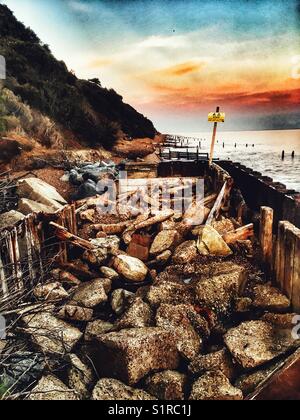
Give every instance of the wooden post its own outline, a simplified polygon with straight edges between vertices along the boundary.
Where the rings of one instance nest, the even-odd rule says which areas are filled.
[[[284,279],[283,290],[290,300],[292,297],[293,283],[294,281],[293,277],[294,271],[294,264],[297,258],[297,254],[295,254],[296,230],[295,226],[291,224],[286,225],[285,240],[285,258],[284,275]]]
[[[292,302],[293,310],[296,312],[300,312],[300,230],[296,229],[294,233],[294,257],[292,275]]]
[[[286,221],[282,221],[279,223],[278,232],[277,246],[276,253],[276,260],[275,267],[276,275],[276,279],[278,287],[282,289],[283,291],[284,285],[285,261],[285,239]]]
[[[261,211],[260,234],[260,244],[262,252],[263,263],[267,265],[268,270],[270,270],[272,266],[273,246],[273,230],[274,212],[272,208],[266,207],[261,207]]]
[[[209,165],[211,165],[213,160],[215,144],[216,139],[217,127],[218,123],[216,121],[214,124],[212,140],[211,146],[210,153]],[[220,111],[220,107],[217,107],[216,109],[216,113],[219,113]]]

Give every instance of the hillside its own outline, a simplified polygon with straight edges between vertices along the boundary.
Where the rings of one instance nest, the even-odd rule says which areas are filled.
[[[56,60],[47,45],[43,44],[33,31],[25,26],[15,18],[12,12],[5,5],[0,5],[0,54],[5,57],[7,65],[7,79],[4,83],[4,89],[1,94],[0,115],[5,116],[8,129],[22,129],[40,138],[47,147],[51,146],[56,143],[61,143],[65,133],[69,133],[67,137],[75,139],[85,146],[93,147],[100,146],[110,149],[118,136],[124,135],[135,138],[155,137],[156,132],[153,123],[129,105],[123,102],[123,98],[111,89],[102,88],[100,80],[95,79],[88,81],[79,79],[71,72],[67,68],[64,62]]]

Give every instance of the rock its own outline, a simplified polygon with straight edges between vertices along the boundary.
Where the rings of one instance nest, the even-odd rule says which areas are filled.
[[[238,313],[246,313],[251,311],[252,307],[252,299],[247,297],[240,297],[242,298],[237,298],[235,301],[235,311]]]
[[[160,223],[159,227],[159,231],[166,231],[175,230],[176,228],[176,224],[174,220],[170,219],[170,220],[165,221],[161,223]]]
[[[224,217],[221,217],[221,220],[216,221],[215,219],[212,223],[212,227],[222,236],[229,232],[234,231],[237,227],[232,220]]]
[[[150,287],[148,292],[146,296],[147,301],[150,303],[151,307],[158,308],[162,303],[171,304],[182,304],[189,303],[193,301],[192,290],[183,283],[175,282],[170,281],[170,282],[164,281],[166,282],[160,282]]]
[[[235,387],[239,388],[243,392],[244,396],[246,396],[254,392],[262,382],[263,382],[269,377],[273,374],[276,369],[282,365],[279,361],[278,363],[274,364],[266,368],[261,369],[255,372],[249,374],[245,374],[240,377],[235,383]]]
[[[25,333],[30,334],[33,341],[40,349],[46,353],[51,353],[64,354],[67,352],[71,352],[72,350],[82,337],[83,334],[76,328],[63,321],[58,319],[50,313],[44,312],[39,312],[39,313],[27,315],[22,317],[22,320],[26,326]]]
[[[200,376],[209,371],[221,371],[230,381],[234,378],[235,374],[234,367],[231,357],[227,349],[222,349],[222,350],[212,353],[205,355],[198,355],[192,362],[189,366],[189,370],[191,374],[195,375]]]
[[[17,189],[17,193],[20,198],[24,198],[32,200],[50,207],[56,210],[61,210],[62,206],[67,204],[66,200],[58,193],[56,189],[45,182],[38,178],[27,178],[20,181]]]
[[[173,257],[173,263],[176,264],[184,264],[192,262],[197,257],[198,253],[196,241],[192,240],[191,241],[187,241],[178,246],[175,251]]]
[[[119,250],[120,244],[120,239],[118,236],[112,235],[113,236],[108,236],[104,238],[99,238],[90,240],[91,244],[97,248],[106,248],[109,254],[113,253]]]
[[[243,400],[243,395],[240,389],[233,387],[226,376],[220,371],[212,371],[208,372],[195,382],[193,386],[191,395],[189,400],[211,400],[215,401],[220,400]]]
[[[129,385],[133,385],[137,383],[149,373],[161,370],[175,369],[178,367],[179,359],[172,333],[160,328],[139,328],[135,329],[128,329],[106,334],[98,338],[99,344],[99,357],[102,361],[101,368],[101,375],[105,377],[112,377],[120,380]]]
[[[263,321],[252,321],[242,323],[239,327],[229,330],[224,338],[225,343],[231,354],[244,369],[253,369],[273,360],[275,358],[287,352],[287,351],[297,347],[297,342],[292,339],[291,329],[283,330],[277,329],[270,324]]]
[[[129,400],[135,401],[154,400],[156,399],[144,391],[127,386],[123,383],[117,380],[113,379],[108,379],[106,378],[99,381],[94,389],[92,399],[95,401],[106,401],[104,400],[113,401],[124,401]]]
[[[75,390],[78,395],[83,399],[88,399],[90,396],[90,391],[94,379],[94,375],[92,369],[86,365],[74,354],[70,354],[69,358],[71,365],[68,371],[68,382],[69,388]]]
[[[88,323],[87,327],[86,327],[84,339],[88,342],[94,341],[96,338],[103,334],[105,334],[113,331],[114,329],[114,324],[100,320],[96,320],[96,321]]]
[[[114,270],[108,267],[103,266],[103,267],[100,268],[100,271],[101,273],[104,277],[113,281],[118,279],[119,277],[118,273]]]
[[[299,318],[300,320],[299,314],[293,313],[284,314],[266,313],[262,318],[263,321],[268,322],[275,326],[279,328],[286,329],[293,329],[299,322]]]
[[[113,262],[113,266],[116,271],[123,277],[127,280],[133,282],[143,282],[148,274],[148,269],[144,263],[140,260],[136,258],[125,255],[120,255],[115,257]]]
[[[61,381],[53,375],[47,375],[42,378],[37,385],[31,392],[27,400],[46,401],[72,401],[79,400],[79,396],[77,394],[74,390],[69,388]]]
[[[83,259],[87,262],[93,265],[101,266],[104,262],[105,263],[108,258],[108,252],[107,248],[102,247],[104,248],[99,248],[91,250],[86,250],[83,255]]]
[[[29,199],[23,198],[19,200],[18,209],[18,211],[24,214],[24,215],[28,215],[34,213],[44,213],[51,214],[56,212],[57,211],[55,207],[45,205]]]
[[[243,268],[237,270],[228,274],[218,275],[198,283],[196,287],[196,300],[200,306],[208,308],[212,310],[220,316],[229,316],[234,309],[234,302],[242,291],[245,284],[245,272]]]
[[[68,298],[70,296],[69,295],[59,282],[55,282],[53,283],[49,283],[44,285],[40,285],[35,288],[33,293],[36,298],[40,300],[53,301],[60,301]]]
[[[126,290],[122,289],[117,289],[112,293],[111,300],[111,306],[113,310],[117,315],[121,315],[126,309],[128,305],[134,296],[134,293],[132,293]]]
[[[202,340],[193,327],[188,316],[189,311],[193,311],[193,307],[188,305],[172,305],[162,304],[157,311],[156,320],[156,325],[161,328],[168,330],[173,334],[179,353],[187,360],[193,360],[200,351],[202,346]]]
[[[146,380],[146,390],[152,395],[156,397],[160,400],[184,400],[186,391],[187,383],[187,376],[176,371],[172,371],[168,370],[168,371],[161,372],[153,375]]]
[[[121,319],[117,321],[115,326],[117,330],[128,328],[136,328],[151,327],[153,315],[150,306],[141,299],[138,296],[124,314]]]
[[[149,251],[152,240],[152,236],[151,235],[139,234],[132,234],[132,239],[128,247],[127,252],[130,256],[137,258],[143,262],[147,262],[149,258]]]
[[[79,306],[70,305],[66,305],[62,307],[58,313],[58,316],[63,319],[74,321],[83,322],[88,322],[92,320],[93,318],[93,313],[94,313],[93,309],[84,308]]]
[[[1,214],[0,223],[0,230],[1,230],[5,228],[13,226],[25,218],[24,214],[14,210],[11,210],[11,211]]]
[[[221,256],[225,257],[233,254],[231,250],[223,239],[221,235],[212,227],[207,225],[203,227],[200,233],[197,245],[200,254],[205,255]]]
[[[165,230],[158,234],[154,240],[150,249],[150,254],[154,256],[161,254],[165,251],[169,250],[175,247],[178,242],[179,238],[179,233],[175,230],[169,230],[165,231]]]
[[[108,297],[105,291],[109,292],[110,287],[106,289],[108,283],[101,279],[95,279],[95,280],[85,283],[78,287],[78,288],[73,296],[71,304],[73,304],[87,308],[94,308],[99,305],[108,302]]]
[[[281,292],[277,289],[268,285],[259,285],[254,288],[253,293],[253,306],[256,308],[265,310],[273,312],[285,312],[289,311],[291,304],[290,300]]]
[[[172,252],[168,250],[166,251],[165,251],[161,254],[160,254],[156,257],[156,261],[161,264],[164,264],[168,262],[172,255]]]

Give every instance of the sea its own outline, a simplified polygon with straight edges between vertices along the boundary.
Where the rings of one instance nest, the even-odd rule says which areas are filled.
[[[256,131],[222,132],[218,131],[214,157],[239,162],[261,173],[266,176],[273,178],[275,182],[280,182],[286,185],[288,189],[293,189],[300,192],[300,129],[296,130]],[[210,150],[212,133],[199,132],[197,133],[173,133],[176,135],[189,137],[185,144],[190,150],[195,152],[200,140],[201,144],[201,152],[209,152]],[[284,160],[282,158],[282,151],[286,152]],[[291,156],[294,151],[294,157]]]

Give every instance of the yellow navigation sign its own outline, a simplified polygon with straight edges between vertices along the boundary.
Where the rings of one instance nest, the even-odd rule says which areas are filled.
[[[209,122],[218,123],[224,123],[225,121],[225,113],[217,112],[210,112],[208,116],[208,120]]]

